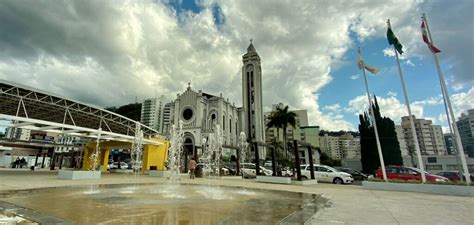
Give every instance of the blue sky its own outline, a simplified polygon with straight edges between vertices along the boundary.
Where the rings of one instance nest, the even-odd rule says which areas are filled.
[[[405,103],[401,82],[395,58],[384,56],[383,51],[388,45],[386,38],[382,37],[364,41],[363,43],[354,40],[362,49],[365,63],[380,68],[381,72],[375,75],[367,72],[370,91],[371,93],[383,98],[390,97],[391,93],[396,93],[400,102]],[[320,90],[320,103],[323,107],[338,104],[344,107],[350,107],[346,104],[354,97],[350,93],[355,93],[359,95],[365,95],[365,88],[362,71],[358,70],[356,66],[357,54],[355,47],[352,51],[347,52],[344,57],[349,63],[334,71],[333,81]],[[414,58],[409,60],[414,64],[409,66],[406,60],[401,60],[402,71],[404,75],[408,95],[410,102],[426,100],[431,97],[441,95],[440,84],[435,64],[433,58]],[[426,117],[436,118],[441,114],[445,114],[444,105],[439,105],[432,106],[425,106],[423,115]],[[357,123],[359,119],[350,112],[343,112],[344,117],[353,123]],[[469,87],[463,88],[454,90],[450,87],[450,94],[468,91]],[[447,123],[435,120],[440,125],[447,126]],[[450,65],[442,65],[443,68]],[[443,57],[441,53],[438,57]]]
[[[414,114],[428,119],[447,128],[434,59],[421,39],[420,26],[422,12],[427,13],[432,33],[437,45],[443,52],[439,54],[457,116],[474,106],[474,94],[473,63],[474,3],[468,0],[450,1],[435,0],[431,1],[406,0],[402,1],[309,1],[258,1],[192,0],[174,1],[170,0],[116,1],[22,1],[6,0],[0,8],[0,33],[7,34],[0,36],[0,79],[16,82],[84,102],[104,107],[125,104],[162,94],[170,101],[191,82],[192,88],[217,95],[221,94],[239,107],[241,103],[241,59],[251,39],[262,60],[264,109],[270,110],[272,104],[281,103],[289,105],[293,109],[307,109],[310,125],[318,125],[324,130],[357,130],[357,114],[365,111],[367,102],[361,72],[356,67],[357,47],[362,47],[365,63],[382,69],[378,75],[369,75],[370,91],[379,97],[382,113],[399,123],[401,116],[407,115],[395,60],[385,38],[386,20],[391,18],[393,30],[403,44],[405,52],[401,61]]]

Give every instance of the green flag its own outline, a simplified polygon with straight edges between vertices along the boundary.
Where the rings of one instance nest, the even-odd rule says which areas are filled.
[[[387,31],[387,36],[388,42],[390,45],[394,45],[399,54],[403,54],[405,52],[402,49],[403,47],[393,32],[390,27],[389,27]]]

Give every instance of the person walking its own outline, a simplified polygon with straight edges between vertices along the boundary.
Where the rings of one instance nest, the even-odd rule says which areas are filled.
[[[193,157],[192,159],[191,157],[191,161],[190,159],[188,166],[190,173],[190,179],[194,179],[195,177],[195,171],[197,163],[196,162]]]

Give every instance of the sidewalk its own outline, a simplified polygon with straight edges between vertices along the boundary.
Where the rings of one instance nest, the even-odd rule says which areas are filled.
[[[417,224],[471,224],[474,220],[474,198],[436,195],[415,193],[364,190],[361,186],[348,185],[320,184],[308,186],[282,185],[274,184],[258,183],[253,180],[242,181],[239,177],[224,177],[220,179],[211,180],[211,184],[231,186],[240,186],[244,185],[250,188],[266,189],[320,194],[330,199],[330,205],[322,210],[311,219],[311,224]],[[133,176],[128,174],[113,174],[103,173],[101,180],[58,180],[56,171],[34,171],[14,169],[0,169],[0,195],[11,190],[17,190],[37,188],[95,184],[106,184],[129,183]],[[168,179],[144,176],[137,178],[138,183],[165,183]],[[185,178],[180,182],[185,183],[207,185],[209,180],[200,178],[193,180]]]

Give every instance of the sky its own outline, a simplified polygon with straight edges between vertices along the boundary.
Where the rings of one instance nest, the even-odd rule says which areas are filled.
[[[193,89],[217,95],[221,93],[237,106],[241,105],[241,74],[242,60],[251,39],[262,61],[263,81],[263,107],[269,111],[272,104],[281,103],[289,105],[290,109],[307,109],[310,125],[318,125],[325,130],[357,130],[359,114],[368,107],[362,73],[356,66],[357,48],[361,47],[365,63],[381,69],[378,75],[367,74],[371,93],[377,96],[382,114],[391,118],[397,123],[407,114],[397,67],[393,52],[386,39],[387,19],[391,20],[392,28],[406,51],[400,58],[413,113],[418,117],[430,119],[448,131],[441,91],[433,56],[421,39],[420,26],[422,13],[426,13],[435,45],[443,51],[438,54],[450,94],[456,117],[474,107],[474,85],[473,64],[474,2],[467,0],[445,1],[440,0],[426,1],[417,0],[385,1],[372,0],[362,1],[332,1],[328,0],[284,1],[167,0],[112,1],[72,0],[57,1],[53,0],[2,0],[0,4],[0,78],[37,88],[82,102],[102,107],[122,105],[162,94],[171,100],[184,91],[189,81]]]

